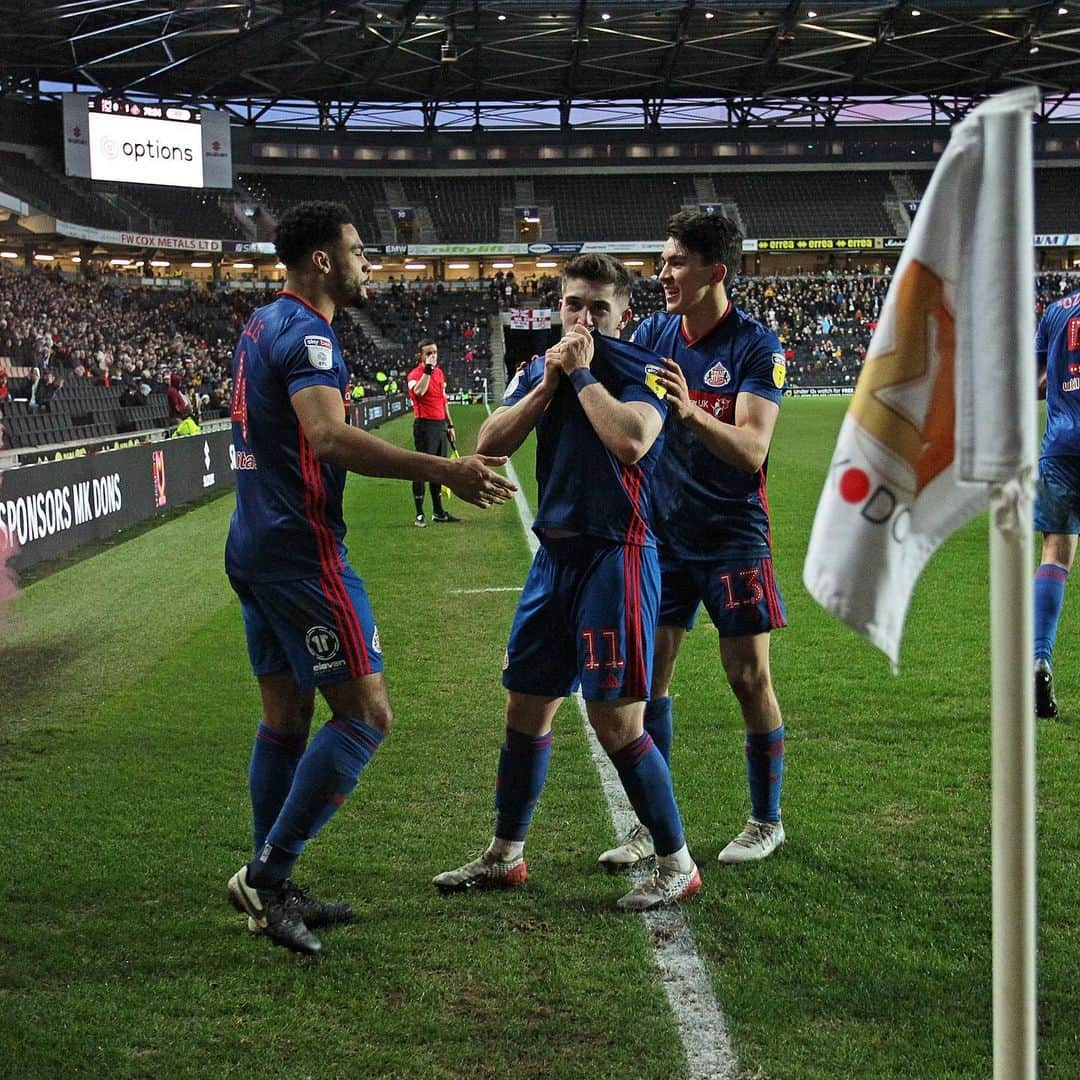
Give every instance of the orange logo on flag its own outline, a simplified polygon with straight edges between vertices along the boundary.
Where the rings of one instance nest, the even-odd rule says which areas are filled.
[[[890,454],[910,467],[910,476],[900,476],[884,462],[875,461],[898,486],[917,494],[952,463],[954,455],[955,393],[954,389],[955,319],[946,302],[943,279],[928,267],[912,259],[892,289],[893,307],[891,320],[883,316],[857,384],[850,411],[859,426]],[[917,385],[931,380],[930,386]]]

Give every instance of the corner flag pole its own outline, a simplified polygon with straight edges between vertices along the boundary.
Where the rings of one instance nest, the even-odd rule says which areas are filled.
[[[1030,238],[1034,223],[1033,204],[1032,124],[1030,112],[1013,111],[987,117],[985,132],[988,147],[1010,148],[985,154],[982,181],[988,188],[1010,192],[1014,217],[1004,214],[991,228],[1000,229],[992,248],[1003,280],[1015,282],[1012,304],[998,305],[996,330],[1015,366],[1010,393],[998,397],[1015,408],[1017,444],[1004,456],[1020,463],[1012,477],[991,485],[990,509],[992,940],[993,962],[993,1080],[1035,1080],[1037,1067],[1035,732],[1033,661],[1034,612],[1032,574],[1033,528],[1033,487],[1037,458],[1037,416],[1035,386],[1033,265]],[[981,266],[973,271],[976,289],[983,287]],[[988,372],[987,381],[996,383],[998,372]]]
[[[992,786],[993,1073],[995,1080],[1033,1080],[1036,1076],[1036,945],[1034,692],[1031,661],[1033,645],[1032,526],[1031,482],[1029,477],[995,489],[991,504],[990,555]]]

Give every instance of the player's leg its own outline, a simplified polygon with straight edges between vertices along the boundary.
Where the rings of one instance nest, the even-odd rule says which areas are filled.
[[[1034,580],[1034,667],[1036,715],[1041,719],[1058,716],[1052,669],[1054,648],[1067,579],[1075,557],[1080,526],[1080,459],[1072,457],[1042,457],[1040,461],[1034,508],[1034,528],[1043,533],[1042,557]]]
[[[780,807],[784,762],[784,728],[781,714],[772,683],[769,658],[770,634],[764,632],[756,635],[720,638],[720,655],[727,679],[738,701],[744,722],[746,766],[751,805],[751,814],[742,832],[720,852],[719,861],[726,863],[738,863],[765,858],[785,841]]]
[[[562,699],[576,688],[576,663],[571,606],[577,591],[577,567],[562,564],[545,545],[541,545],[526,580],[511,629],[504,662],[503,683],[508,691],[505,742],[500,752],[496,793],[496,820],[493,840],[480,857],[435,877],[432,883],[445,892],[474,887],[510,886],[525,883],[527,871],[523,856],[524,839],[547,774],[550,757],[552,720]]]
[[[427,521],[424,512],[424,481],[412,481],[412,493],[414,501],[415,513],[414,524],[418,527],[426,527]],[[423,422],[418,418],[414,419],[413,432],[414,449],[418,452],[425,452],[425,439]]]
[[[783,773],[784,733],[783,721],[772,683],[770,667],[770,631],[786,626],[786,612],[775,579],[771,557],[719,563],[710,567],[703,585],[703,601],[718,631],[720,655],[725,674],[738,702],[744,723],[746,764],[752,811],[741,833],[720,851],[719,860],[725,863],[763,859],[785,841],[780,812],[780,801]]]
[[[433,506],[433,515],[432,520],[437,523],[455,523],[461,520],[457,517],[449,513],[443,506],[442,497],[442,486],[436,483],[431,483],[430,487]],[[439,422],[439,426],[435,430],[435,434],[432,439],[433,448],[430,452],[442,457],[447,457],[449,453],[449,443],[445,423]]]
[[[694,895],[700,888],[700,876],[688,851],[667,762],[644,727],[645,702],[651,682],[655,631],[660,599],[660,572],[655,550],[628,545],[607,547],[593,557],[578,594],[575,610],[578,670],[590,724],[616,770],[637,818],[651,833],[658,864],[652,877],[621,898],[618,905],[625,910],[643,910]]]
[[[699,576],[693,568],[661,557],[661,598],[659,624],[656,628],[650,696],[645,706],[644,727],[670,767],[673,732],[673,714],[670,687],[679,650],[688,628],[692,627],[700,601]],[[638,820],[621,843],[601,853],[598,860],[606,869],[616,872],[627,869],[654,855],[654,845],[648,828]]]
[[[334,715],[310,742],[298,763],[287,795],[258,855],[230,880],[230,892],[271,938],[299,951],[316,952],[321,946],[305,923],[309,920],[320,925],[348,920],[352,913],[346,904],[324,904],[300,894],[290,881],[293,867],[304,848],[342,804],[389,729],[393,719],[381,673],[381,654],[374,619],[362,581],[348,567],[320,580],[261,584],[256,587],[260,607],[273,624],[297,685],[307,691],[319,686]],[[274,920],[280,907],[288,917],[278,926]]]
[[[1035,574],[1034,589],[1035,612],[1034,617],[1034,658],[1036,713],[1039,718],[1052,718],[1059,715],[1053,680],[1053,653],[1060,617],[1063,607],[1066,582],[1076,555],[1078,537],[1074,534],[1049,532],[1044,534],[1040,564]]]
[[[527,865],[524,858],[524,845],[528,829],[547,776],[552,744],[552,721],[563,698],[512,692],[508,694],[505,741],[499,755],[495,799],[496,816],[492,840],[480,856],[455,869],[441,873],[432,880],[441,891],[459,891],[473,887],[511,887],[524,884],[527,879]]]
[[[262,704],[262,719],[256,732],[249,767],[249,787],[253,818],[253,851],[256,856],[264,847],[267,834],[278,816],[290,789],[297,766],[306,748],[314,709],[314,691],[299,686],[291,670],[286,669],[257,677]]]

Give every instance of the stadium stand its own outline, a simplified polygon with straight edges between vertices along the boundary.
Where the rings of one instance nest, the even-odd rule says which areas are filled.
[[[887,173],[878,171],[849,172],[831,170],[827,172],[732,172],[716,174],[713,179],[718,193],[737,203],[747,237],[875,236],[893,235],[895,231],[884,209],[885,199],[894,193]]]
[[[1080,175],[1080,171],[1070,168],[1036,168],[1034,175],[1035,213],[1035,231],[1039,233],[1064,233],[1077,232],[1076,196]],[[927,170],[909,173],[919,198],[924,194],[931,175]]]
[[[79,189],[80,182],[68,179],[42,161],[33,161],[19,153],[5,150],[0,152],[0,184],[6,192],[23,199],[34,208],[45,210],[63,219],[77,223],[112,229],[129,229],[132,225],[131,218],[99,195]]]
[[[681,173],[673,175],[630,174],[622,176],[607,174],[539,175],[534,178],[536,201],[541,208],[550,204],[554,213],[556,240],[592,240],[629,241],[646,239],[656,234],[659,224],[686,204],[696,206],[699,202],[692,174]]]
[[[499,238],[500,208],[514,206],[513,180],[509,177],[404,177],[401,182],[407,199],[406,205],[426,207],[430,212],[440,243],[471,243],[480,238]]]
[[[223,288],[162,289],[66,280],[54,271],[19,272],[0,267],[0,368],[8,374],[9,398],[1,403],[4,449],[38,446],[169,427],[166,385],[175,374],[203,420],[225,415],[230,389],[229,365],[237,333],[262,294]],[[490,368],[489,323],[499,308],[495,286],[451,289],[441,284],[396,282],[373,289],[359,317],[342,311],[334,323],[354,381],[377,393],[385,378],[403,381],[421,338],[436,339],[451,390],[474,390]],[[777,332],[787,356],[789,388],[851,388],[857,379],[891,279],[888,273],[738,278],[731,291],[736,304]],[[636,320],[625,330],[628,337],[643,316],[664,306],[656,278],[637,278],[632,302]],[[1054,299],[1080,286],[1080,275],[1055,273],[1037,278],[1037,314]],[[557,297],[557,278],[521,282],[522,304],[553,305]],[[61,384],[47,404],[30,403],[35,370]]]
[[[353,212],[354,220],[361,237],[370,242],[392,242],[394,237],[384,240],[375,215],[375,208],[386,204],[386,194],[381,179],[355,176],[252,173],[245,173],[237,176],[238,182],[277,216],[290,205],[313,198],[344,202]]]
[[[110,185],[122,197],[142,210],[152,223],[155,232],[169,235],[192,236],[219,239],[249,239],[237,220],[231,208],[235,195],[231,190],[226,192],[209,189],[198,190],[181,188],[126,184]]]

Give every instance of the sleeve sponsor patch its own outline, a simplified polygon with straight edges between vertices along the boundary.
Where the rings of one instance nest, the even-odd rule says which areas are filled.
[[[330,371],[333,366],[333,347],[330,339],[322,336],[310,335],[303,338],[311,366],[322,371]]]
[[[772,379],[777,389],[783,389],[786,379],[786,359],[784,353],[772,353]]]
[[[667,393],[666,389],[659,381],[658,376],[664,373],[665,369],[657,365],[647,364],[645,367],[645,384],[655,395],[659,399],[664,399]]]

